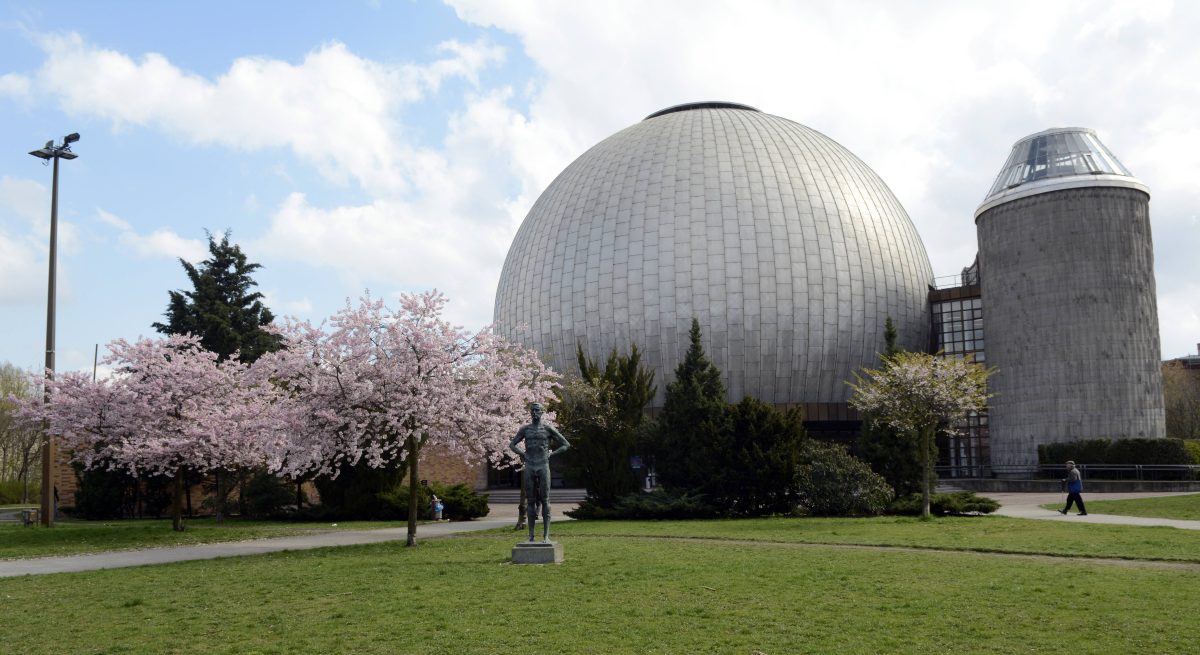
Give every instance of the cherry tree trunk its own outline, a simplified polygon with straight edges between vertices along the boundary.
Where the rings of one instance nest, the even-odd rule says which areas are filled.
[[[214,500],[215,520],[219,523],[224,521],[224,511],[225,501],[224,478],[222,470],[218,468],[215,472],[215,496]]]
[[[921,434],[922,462],[923,481],[922,490],[922,519],[927,519],[931,518],[930,506],[931,490],[930,474],[931,472],[931,458],[930,454],[933,428],[923,428]]]
[[[408,517],[407,546],[416,546],[417,519],[418,513],[418,464],[417,441],[415,436],[409,436],[406,444],[409,467],[409,498]]]
[[[177,471],[172,484],[172,496],[171,505],[172,527],[174,531],[184,531],[185,527],[183,517],[183,507],[184,483],[182,471]]]

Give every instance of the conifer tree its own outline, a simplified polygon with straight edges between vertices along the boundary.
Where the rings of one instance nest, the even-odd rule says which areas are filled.
[[[663,409],[660,418],[654,465],[662,484],[670,489],[696,491],[706,494],[711,502],[720,502],[713,495],[714,491],[727,487],[723,478],[728,474],[726,464],[730,451],[730,415],[720,371],[707,357],[701,343],[701,331],[697,320],[693,319],[689,335],[690,345],[684,359],[675,370],[675,379],[667,386]]]
[[[237,244],[230,243],[231,231],[226,230],[219,242],[207,231],[209,257],[197,266],[181,258],[180,262],[192,284],[192,291],[171,291],[164,323],[156,322],[151,325],[161,333],[169,335],[195,335],[203,348],[217,354],[219,362],[224,362],[237,353],[239,360],[249,365],[266,353],[278,350],[283,345],[280,338],[261,329],[275,318],[262,302],[263,294],[251,289],[258,285],[250,276],[262,266],[250,262]],[[218,521],[223,519],[225,499],[231,488],[221,469],[216,469],[215,504]],[[190,515],[191,485],[187,485],[187,500]]]
[[[192,334],[199,337],[204,348],[218,354],[222,362],[238,351],[242,362],[251,363],[263,354],[280,349],[280,338],[261,329],[275,319],[262,302],[263,294],[252,290],[257,284],[250,276],[262,266],[249,261],[238,245],[230,243],[230,231],[226,231],[219,242],[208,233],[209,258],[197,265],[179,259],[193,287],[190,291],[171,291],[164,323],[154,322],[153,327],[162,334]]]
[[[638,491],[639,480],[631,465],[631,458],[638,453],[638,438],[645,419],[644,407],[655,396],[654,373],[642,366],[640,350],[633,344],[629,355],[619,355],[614,347],[602,369],[599,363],[588,358],[581,345],[577,345],[577,359],[581,377],[566,388],[555,408],[560,425],[571,438],[572,448],[565,456],[569,475],[586,487],[589,501],[603,507],[611,507],[619,497]]]

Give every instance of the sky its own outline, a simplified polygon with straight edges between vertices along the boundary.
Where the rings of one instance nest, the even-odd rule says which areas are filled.
[[[850,149],[880,174],[911,215],[938,276],[959,273],[977,250],[973,216],[1016,139],[1051,127],[1089,126],[1149,188],[1163,358],[1196,353],[1200,320],[1200,3],[1140,2],[672,2],[548,2],[488,0],[329,2],[0,2],[0,359],[35,370],[44,359],[51,168],[26,153],[74,131],[82,136],[60,168],[57,369],[91,369],[95,344],[154,335],[172,290],[188,288],[179,258],[196,263],[206,256],[206,232],[230,235],[262,269],[254,275],[274,314],[320,321],[367,292],[382,298],[435,288],[448,294],[450,319],[475,330],[491,322],[496,285],[510,241],[537,196],[562,169],[591,146],[663,107],[701,100],[735,101],[813,127]]]

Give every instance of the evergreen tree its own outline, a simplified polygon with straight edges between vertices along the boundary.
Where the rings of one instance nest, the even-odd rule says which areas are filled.
[[[589,501],[603,507],[611,507],[619,497],[636,492],[639,487],[638,477],[631,465],[631,458],[638,453],[638,439],[645,419],[644,406],[655,396],[654,373],[642,367],[640,352],[634,344],[628,356],[619,355],[614,348],[603,367],[589,359],[580,344],[577,348],[577,358],[581,378],[569,385],[563,392],[556,408],[558,423],[571,438],[572,448],[564,456],[569,476],[586,486]]]
[[[262,266],[249,261],[238,245],[230,243],[231,230],[226,230],[219,242],[207,231],[209,257],[197,266],[179,259],[193,287],[190,291],[169,291],[170,300],[165,314],[166,323],[154,322],[151,327],[164,334],[191,334],[200,338],[202,347],[218,354],[218,361],[225,361],[237,353],[241,362],[252,363],[264,354],[282,348],[282,339],[261,329],[274,320],[274,316],[262,303],[263,294],[252,290],[257,284],[250,275]],[[217,470],[215,486],[215,504],[218,521],[223,519],[225,499],[232,489],[222,471]]]
[[[885,322],[885,330],[886,356],[892,356],[905,350],[896,344],[898,335],[893,319],[888,315]]]
[[[719,504],[722,500],[714,492],[727,488],[728,462],[730,457],[731,423],[725,389],[720,372],[704,353],[698,320],[693,319],[689,335],[690,345],[684,359],[675,370],[675,379],[668,385],[663,409],[660,418],[655,450],[655,467],[662,485],[670,489],[704,493],[710,502]]]
[[[263,294],[250,290],[257,285],[250,276],[262,266],[250,262],[237,244],[230,244],[230,232],[226,231],[219,242],[208,233],[210,257],[197,266],[179,259],[194,289],[187,291],[171,291],[165,323],[154,322],[153,327],[163,334],[192,334],[199,337],[204,348],[217,353],[222,362],[237,352],[243,362],[252,362],[265,353],[281,348],[281,339],[261,329],[275,318],[262,302]]]
[[[728,485],[719,491],[716,499],[737,516],[756,516],[787,513],[793,509],[796,499],[795,473],[801,462],[800,449],[806,440],[802,412],[795,408],[781,410],[766,402],[748,396],[731,408],[732,448],[723,478]]]

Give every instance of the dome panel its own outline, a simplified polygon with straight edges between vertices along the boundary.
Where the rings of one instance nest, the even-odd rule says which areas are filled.
[[[877,353],[883,350],[883,321],[892,316],[904,346],[923,349],[927,332],[926,293],[932,275],[926,252],[907,214],[877,175],[839,144],[800,124],[731,103],[695,103],[661,111],[597,144],[564,170],[535,203],[515,237],[502,272],[496,300],[496,320],[505,335],[538,349],[557,370],[575,372],[575,344],[582,344],[591,357],[604,357],[614,347],[623,352],[636,342],[655,372],[661,395],[686,349],[691,318],[700,320],[708,352],[725,374],[731,401],[748,394],[775,403],[845,402],[853,369],[877,365]]]

